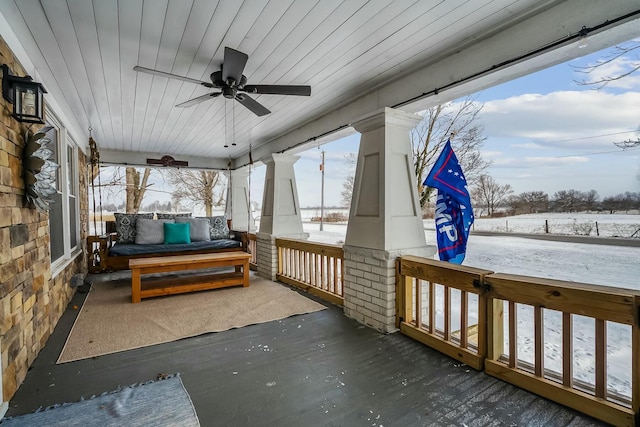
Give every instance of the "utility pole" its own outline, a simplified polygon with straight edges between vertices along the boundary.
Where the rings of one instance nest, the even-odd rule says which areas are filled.
[[[320,227],[320,231],[323,231],[324,213],[324,178],[325,174],[324,170],[325,158],[325,153],[323,149],[321,153],[322,155],[322,161],[320,167],[322,179],[321,188],[321,210]]]

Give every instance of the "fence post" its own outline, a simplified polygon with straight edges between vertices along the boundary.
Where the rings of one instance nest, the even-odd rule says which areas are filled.
[[[549,227],[548,220],[545,220],[545,233],[548,234],[549,234]]]
[[[505,231],[507,232],[509,231],[508,226],[508,220],[505,220]]]
[[[597,236],[599,236],[599,232],[598,223],[599,222],[595,221],[596,232]]]

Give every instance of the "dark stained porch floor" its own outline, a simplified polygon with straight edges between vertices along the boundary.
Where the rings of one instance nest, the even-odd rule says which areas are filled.
[[[327,310],[247,327],[59,365],[55,363],[78,312],[73,306],[81,306],[86,294],[77,293],[48,342],[30,369],[25,380],[10,403],[9,416],[32,412],[39,407],[64,402],[72,402],[126,385],[154,379],[161,373],[180,373],[184,384],[193,401],[202,426],[501,426],[580,426],[603,425],[598,421],[474,370],[398,333],[385,335],[363,326],[343,315],[341,309],[329,304]],[[93,280],[107,280],[109,275],[93,276]]]

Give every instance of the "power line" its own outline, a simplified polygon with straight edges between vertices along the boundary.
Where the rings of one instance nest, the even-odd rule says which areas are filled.
[[[636,130],[633,130],[629,131],[624,131],[612,133],[597,135],[567,139],[562,140],[550,141],[545,141],[545,143],[554,143],[567,142],[587,139],[600,138],[598,137],[612,136],[631,133],[636,133],[640,132],[640,131]]]
[[[578,154],[574,154],[561,156],[556,156],[556,158],[562,158],[578,156],[584,156],[597,155],[604,154],[619,153],[632,151],[636,151],[640,150],[640,146],[639,148],[621,149],[608,151],[591,153]]]

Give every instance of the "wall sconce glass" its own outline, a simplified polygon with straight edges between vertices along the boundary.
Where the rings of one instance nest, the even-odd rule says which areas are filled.
[[[44,124],[44,109],[43,94],[47,92],[41,84],[33,81],[30,76],[20,77],[14,76],[6,64],[2,66],[2,92],[4,99],[13,104],[13,115],[19,122],[36,123]]]

